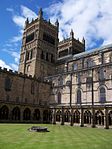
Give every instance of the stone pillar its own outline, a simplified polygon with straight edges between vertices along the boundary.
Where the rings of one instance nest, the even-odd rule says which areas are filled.
[[[109,129],[109,124],[108,113],[108,109],[106,107],[104,110],[105,114],[104,112],[104,127],[105,129]]]
[[[21,109],[20,110],[20,121],[23,122],[23,111],[25,110]]]
[[[31,110],[31,112],[30,121],[33,122],[33,110]]]
[[[9,109],[8,121],[12,121],[12,108]]]
[[[53,113],[52,120],[52,124],[56,124],[56,109],[53,109]]]
[[[81,110],[80,121],[80,127],[84,127],[84,110],[81,106]]]
[[[92,109],[92,118],[91,123],[91,127],[93,128],[97,127],[95,125],[95,110],[93,106]]]
[[[64,125],[64,110],[62,106],[62,114],[61,121],[61,125]]]
[[[40,109],[40,123],[43,123],[43,111],[44,110]]]
[[[70,121],[70,125],[73,126],[73,109],[71,109],[71,115],[70,119],[71,117]]]

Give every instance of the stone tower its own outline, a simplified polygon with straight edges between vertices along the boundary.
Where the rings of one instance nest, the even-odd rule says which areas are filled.
[[[43,12],[42,9],[40,9],[38,14],[38,18],[37,18],[31,22],[27,19],[25,23],[25,25],[22,42],[21,52],[20,57],[19,72],[30,75],[38,77],[48,76],[49,75],[54,74],[55,69],[55,65],[57,53],[58,41],[58,34],[59,24],[57,19],[55,25],[51,24],[49,19],[49,21],[44,20],[43,16]]]

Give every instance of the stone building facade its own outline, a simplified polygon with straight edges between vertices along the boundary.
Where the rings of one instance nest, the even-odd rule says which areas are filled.
[[[58,38],[59,24],[58,19],[55,23],[55,25],[51,24],[50,20],[48,21],[44,20],[43,15],[42,9],[40,9],[37,19],[31,21],[30,23],[28,19],[26,19],[22,42],[20,57],[20,61],[18,73],[11,70],[4,69],[0,69],[0,122],[30,122],[41,123],[46,122],[55,124],[59,123],[63,125],[66,123],[72,126],[76,124],[82,126],[88,125],[94,127],[98,126],[102,126],[105,128],[109,128],[112,124],[112,101],[111,97],[112,91],[112,45],[108,45],[101,48],[96,49],[89,51],[85,51],[85,40],[83,37],[82,41],[75,39],[73,29],[70,33],[70,37],[59,42]]]

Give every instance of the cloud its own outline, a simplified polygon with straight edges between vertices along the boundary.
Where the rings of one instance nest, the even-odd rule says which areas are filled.
[[[3,68],[11,69],[11,67],[4,62],[4,61],[0,59],[0,66]]]
[[[20,15],[14,15],[12,19],[13,19],[13,21],[16,25],[22,29],[23,29],[25,24],[25,21],[28,17],[29,21],[31,21],[33,17],[34,20],[37,16],[35,12],[34,12],[30,9],[25,6],[21,5],[21,10]],[[20,30],[20,32],[21,32],[21,31]]]
[[[18,42],[22,40],[22,35],[25,24],[25,21],[28,17],[29,21],[31,21],[33,17],[34,20],[37,16],[35,12],[34,12],[30,9],[25,6],[21,5],[20,13],[18,16],[15,12],[15,15],[13,12],[12,19],[14,23],[15,23],[18,28],[19,26],[18,34],[15,36],[11,38],[13,39],[9,40],[13,43]],[[13,11],[11,10],[15,11],[13,9],[7,8],[7,11]]]
[[[1,59],[0,60],[0,67],[5,68],[7,68],[9,70],[10,69],[16,71],[18,70],[18,64],[13,63],[7,64],[6,63],[6,62]]]
[[[22,41],[22,36],[25,22],[26,18],[28,18],[30,22],[31,21],[33,17],[34,20],[37,16],[34,12],[25,6],[21,5],[20,11],[19,15],[15,10],[11,8],[7,8],[6,11],[11,12],[12,16],[12,20],[18,28],[18,31],[16,36],[14,36],[7,42],[6,43],[2,49],[2,51],[6,52],[10,55],[9,56],[13,57],[11,58],[15,60],[14,61],[13,63],[9,63],[8,65],[2,60],[0,60],[0,66],[5,67],[9,69],[16,70],[18,70],[18,67],[20,55],[18,51],[17,53],[18,49],[19,49],[20,52],[20,46],[17,44],[20,44],[21,39]]]
[[[15,49],[12,49],[12,47],[10,45],[9,43],[8,48],[5,48],[1,50],[9,54],[9,57],[10,55],[13,59],[13,63],[9,63],[8,66],[7,68],[7,65],[6,66],[7,69],[9,67],[11,68],[9,69],[16,70],[17,72],[19,63],[20,55],[18,51],[17,53]],[[1,66],[2,62],[1,64],[0,62],[0,66],[4,67],[3,66],[2,64]],[[3,60],[2,59],[2,61],[3,61]]]
[[[12,12],[15,11],[11,8],[6,8],[6,11]]]
[[[100,38],[102,41],[100,44],[107,44],[111,42],[112,38],[111,29],[112,31],[112,10],[111,12],[112,1],[110,0],[88,0],[90,1],[86,0],[61,0],[63,1],[54,3],[47,8],[45,10],[47,14],[48,11],[48,16],[50,17],[52,22],[56,22],[55,21],[58,17],[60,24],[60,30],[59,37],[61,41],[63,38],[63,36],[69,36],[69,34],[72,27],[75,33],[75,37],[78,38],[82,39],[83,37],[83,35],[86,39],[86,44],[87,48],[91,48],[95,47],[99,45],[100,46],[98,42],[99,42]]]

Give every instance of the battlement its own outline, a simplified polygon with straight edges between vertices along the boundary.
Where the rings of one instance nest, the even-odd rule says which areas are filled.
[[[15,76],[24,78],[37,81],[38,82],[48,84],[52,84],[47,80],[46,80],[43,78],[38,78],[40,77],[36,78],[36,76],[33,77],[32,75],[24,74],[21,72],[19,73],[18,71],[14,71],[10,69],[9,70],[6,68],[4,68],[0,67],[0,75],[2,73],[6,73],[8,75],[14,75]]]
[[[70,38],[62,39],[64,40],[60,41],[58,45],[60,46],[61,45],[65,43],[73,40],[83,45],[84,45],[84,43],[78,39],[72,38],[68,37]]]
[[[37,23],[37,22],[42,22],[45,23],[47,25],[47,24],[50,25],[50,27],[52,27],[52,28],[57,28],[59,25],[58,21],[55,22],[55,24],[53,24],[50,22],[50,19],[48,21],[43,18],[43,12],[41,12],[42,14],[38,14],[38,15],[36,19],[32,19],[32,21],[29,21],[28,17],[27,20],[25,21],[25,29],[26,29],[32,26],[32,25],[34,25],[35,23]],[[41,17],[40,15],[42,15]],[[40,13],[40,12],[39,12]]]

